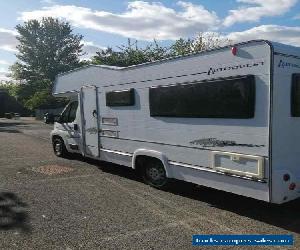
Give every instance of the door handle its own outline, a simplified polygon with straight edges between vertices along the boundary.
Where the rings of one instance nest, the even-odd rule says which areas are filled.
[[[97,111],[95,110],[94,109],[92,113],[93,117],[98,118],[96,117],[97,115]]]

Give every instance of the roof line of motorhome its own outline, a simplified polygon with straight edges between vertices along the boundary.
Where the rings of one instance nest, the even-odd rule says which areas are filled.
[[[298,59],[300,59],[300,56],[289,54],[282,53],[278,52],[274,52],[275,55],[285,56],[286,57],[290,57]]]
[[[235,44],[231,44],[226,46],[216,48],[203,51],[199,52],[192,53],[185,55],[178,56],[166,58],[165,59],[153,61],[135,65],[132,65],[127,67],[123,67],[104,65],[99,65],[91,64],[81,67],[65,72],[59,74],[56,76],[60,76],[68,74],[89,67],[97,67],[106,69],[119,71],[135,69],[135,68],[153,65],[163,63],[167,61],[172,61],[185,59],[189,57],[193,57],[219,50],[229,48],[234,46],[238,46],[243,45],[254,42],[264,42],[271,46],[273,46],[271,42],[267,40],[260,39],[258,40],[252,40]]]

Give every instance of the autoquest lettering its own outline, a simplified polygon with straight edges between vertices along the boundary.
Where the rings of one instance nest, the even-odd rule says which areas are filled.
[[[294,63],[286,62],[282,60],[280,60],[278,64],[279,69],[280,68],[284,68],[282,69],[287,68],[300,68],[300,65]]]
[[[212,75],[216,73],[227,71],[236,70],[244,68],[249,68],[262,66],[264,65],[264,61],[260,61],[256,62],[253,62],[242,64],[230,66],[215,67],[217,68],[210,67],[210,69],[206,72],[203,73],[207,73],[207,75]]]

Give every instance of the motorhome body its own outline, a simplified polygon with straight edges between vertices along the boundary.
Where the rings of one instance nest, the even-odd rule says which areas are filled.
[[[62,114],[59,124],[55,123],[51,136],[55,151],[60,154],[62,149],[71,152],[79,152],[85,156],[134,168],[140,167],[151,184],[164,180],[164,176],[170,178],[178,179],[258,199],[275,203],[281,203],[300,197],[300,48],[259,40],[232,45],[238,53],[233,53],[230,46],[187,56],[122,68],[116,67],[93,65],[83,67],[57,76],[53,90],[53,96],[69,97],[71,101]]]

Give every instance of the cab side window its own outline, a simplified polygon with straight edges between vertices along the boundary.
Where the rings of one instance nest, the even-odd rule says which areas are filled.
[[[69,123],[74,122],[74,121],[76,117],[76,112],[78,107],[78,103],[79,102],[75,101],[71,103],[70,103],[63,112],[61,116],[61,122],[64,123]]]
[[[73,103],[72,101],[71,106],[68,118],[68,122],[74,122],[75,118],[76,118],[76,114],[78,106],[78,102],[76,101],[74,102]]]

